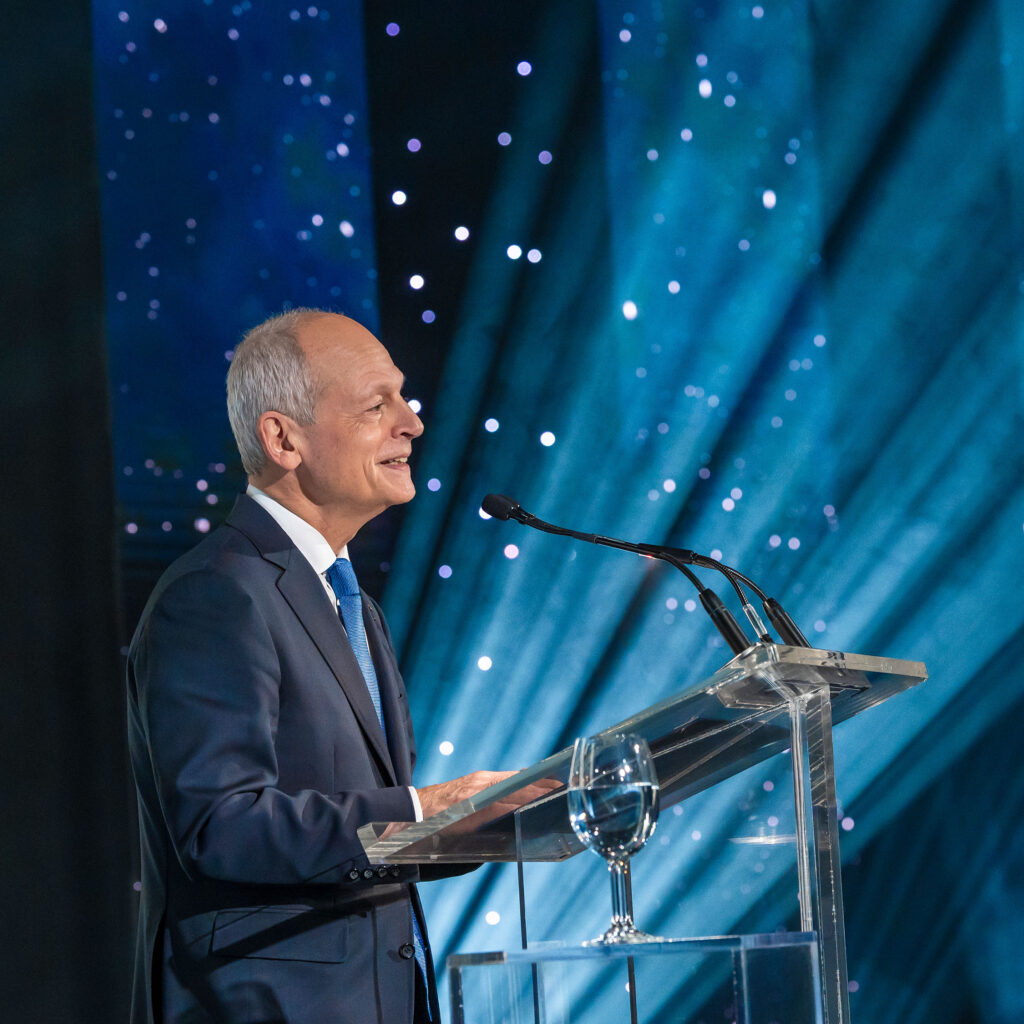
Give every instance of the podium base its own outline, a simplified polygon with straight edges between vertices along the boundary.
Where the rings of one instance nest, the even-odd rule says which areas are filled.
[[[571,946],[560,943],[543,943],[525,950],[451,955],[447,961],[451,989],[452,1024],[609,1024],[610,1020],[665,1024],[697,1024],[708,1019],[742,1024],[821,1024],[822,1016],[816,933],[776,933],[670,940],[623,945]]]

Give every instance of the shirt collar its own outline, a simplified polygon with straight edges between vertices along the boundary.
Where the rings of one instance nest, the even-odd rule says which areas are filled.
[[[284,531],[295,546],[311,565],[318,574],[323,575],[334,563],[337,557],[349,558],[347,545],[336,555],[324,536],[314,527],[271,497],[249,483],[245,493],[267,511]]]

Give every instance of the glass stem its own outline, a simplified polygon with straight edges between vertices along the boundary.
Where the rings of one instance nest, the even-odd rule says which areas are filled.
[[[625,876],[628,869],[628,860],[610,859],[608,863],[611,881],[612,897],[613,927],[623,927],[632,928],[632,922],[627,908]]]

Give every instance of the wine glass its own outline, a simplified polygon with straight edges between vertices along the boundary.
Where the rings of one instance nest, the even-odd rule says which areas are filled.
[[[661,941],[658,937],[647,935],[636,928],[627,910],[625,879],[630,857],[644,845],[655,830],[658,811],[658,784],[652,756],[645,740],[636,734],[614,733],[576,739],[571,762],[567,794],[571,825],[580,841],[606,859],[610,871],[612,892],[612,919],[610,928],[601,936],[583,944],[596,945]]]

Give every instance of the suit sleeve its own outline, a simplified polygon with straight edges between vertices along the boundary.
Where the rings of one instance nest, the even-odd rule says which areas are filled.
[[[370,821],[411,820],[414,812],[407,788],[400,786],[329,793],[307,790],[289,794],[279,789],[275,742],[280,706],[281,667],[270,631],[251,596],[232,577],[204,570],[179,577],[164,590],[135,639],[130,658],[131,691],[146,745],[161,811],[177,856],[186,873],[241,883],[291,884],[339,882],[349,870],[367,865],[355,830]]]

